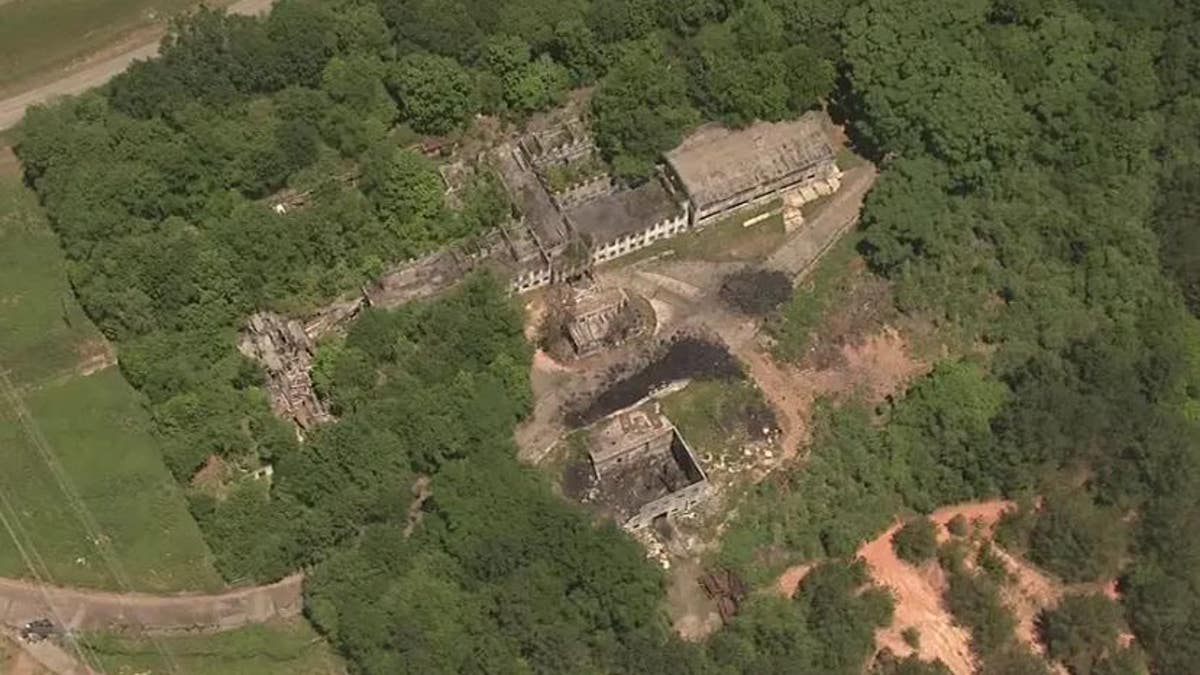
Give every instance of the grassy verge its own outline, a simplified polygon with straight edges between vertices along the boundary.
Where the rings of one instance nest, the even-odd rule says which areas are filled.
[[[161,642],[178,663],[178,671],[190,675],[314,675],[345,672],[326,642],[306,623],[298,620],[254,626],[217,634],[180,636],[160,638]],[[154,645],[145,639],[103,634],[85,636],[85,641],[97,655],[99,663],[110,675],[143,675],[169,672]]]
[[[0,177],[0,365],[18,385],[34,383],[71,371],[84,355],[79,352],[89,345],[103,347],[102,338],[78,306],[66,281],[66,265],[56,238],[51,231],[33,194],[22,186],[17,177]]]
[[[0,394],[0,489],[16,509],[18,523],[29,536],[57,584],[113,588],[118,585],[36,445],[39,433],[108,541],[123,570],[139,591],[213,590],[222,584],[209,559],[209,552],[177,486],[162,462],[147,414],[136,393],[113,365],[106,366],[107,345],[79,308],[69,291],[61,253],[33,197],[12,177],[0,179],[0,367],[11,386]],[[0,575],[18,577],[30,574],[21,556],[5,535],[0,550]],[[22,422],[21,411],[27,414],[33,429]],[[100,368],[85,376],[83,366]]]
[[[0,93],[10,93],[30,84],[34,84],[72,63],[119,42],[134,31],[150,27],[197,4],[194,0],[28,0],[10,0],[0,3],[0,64]],[[229,3],[220,1],[206,3],[212,6],[221,6]]]
[[[776,341],[773,351],[774,357],[789,362],[799,362],[807,352],[812,335],[825,315],[840,298],[845,298],[859,273],[853,264],[858,255],[856,248],[861,238],[859,232],[851,232],[837,242],[811,273],[796,289],[791,300],[778,310],[777,314],[766,325],[768,332]]]
[[[767,409],[760,392],[748,380],[728,381],[697,380],[690,382],[686,388],[662,398],[663,409],[696,453],[717,458],[736,452],[751,438],[751,434],[762,431],[751,428]]]
[[[164,466],[149,428],[151,424],[137,397],[114,366],[101,372],[21,394],[22,402],[73,487],[96,522],[128,578],[137,591],[215,590],[222,584],[210,563],[208,550],[176,484]],[[20,512],[20,520],[57,584],[119,589],[115,578],[39,452],[28,430],[18,421],[12,401],[0,398],[0,457],[4,458],[0,487]],[[0,575],[26,576],[26,567],[13,546],[0,547]]]

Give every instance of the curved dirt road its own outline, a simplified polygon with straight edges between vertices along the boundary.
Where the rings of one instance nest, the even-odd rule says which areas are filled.
[[[135,61],[151,58],[157,54],[160,39],[165,32],[165,28],[154,35],[152,40],[113,57],[89,65],[58,80],[0,101],[0,131],[13,127],[22,119],[27,108],[50,101],[58,97],[78,94],[104,83],[123,71]],[[263,13],[270,8],[273,0],[240,0],[226,8],[231,13],[251,15]]]
[[[44,586],[31,582],[0,578],[0,624],[17,627],[38,618],[52,618],[72,630],[106,630],[135,629],[142,632],[166,632],[196,630],[221,631],[275,619],[298,616],[302,609],[303,574],[295,574],[273,584],[236,590],[214,595],[155,595],[136,593],[116,593]]]

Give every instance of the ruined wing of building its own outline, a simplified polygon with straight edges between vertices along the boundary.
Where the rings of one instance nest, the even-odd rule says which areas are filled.
[[[702,126],[664,157],[665,161],[653,179],[634,187],[623,186],[603,171],[585,127],[577,120],[529,135],[500,155],[501,174],[522,215],[522,223],[547,254],[541,260],[529,259],[513,278],[513,291],[522,292],[568,277],[592,265],[606,262],[692,229],[699,229],[771,200],[783,199],[789,210],[839,189],[840,175],[825,118],[820,113],[809,113],[794,121],[762,122],[737,130],[713,124]],[[580,243],[587,252],[572,251],[571,242]]]

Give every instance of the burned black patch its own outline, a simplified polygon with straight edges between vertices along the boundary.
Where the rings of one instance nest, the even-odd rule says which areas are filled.
[[[609,373],[608,386],[590,401],[577,402],[566,415],[566,422],[573,427],[587,426],[611,413],[637,403],[655,389],[674,381],[686,379],[733,379],[744,377],[741,365],[721,342],[701,336],[685,334],[673,337],[653,351],[649,361],[628,375],[617,369]]]
[[[731,308],[741,313],[753,316],[764,316],[774,311],[791,298],[793,290],[791,279],[785,274],[778,271],[743,269],[728,275],[724,280],[719,292],[720,298]]]

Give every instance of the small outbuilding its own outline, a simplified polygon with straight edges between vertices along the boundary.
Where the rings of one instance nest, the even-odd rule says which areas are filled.
[[[684,438],[654,402],[617,413],[603,421],[593,430],[592,443],[589,453],[599,500],[609,508],[626,529],[639,530],[651,524],[656,518],[692,509],[706,497],[710,489],[707,477]]]

